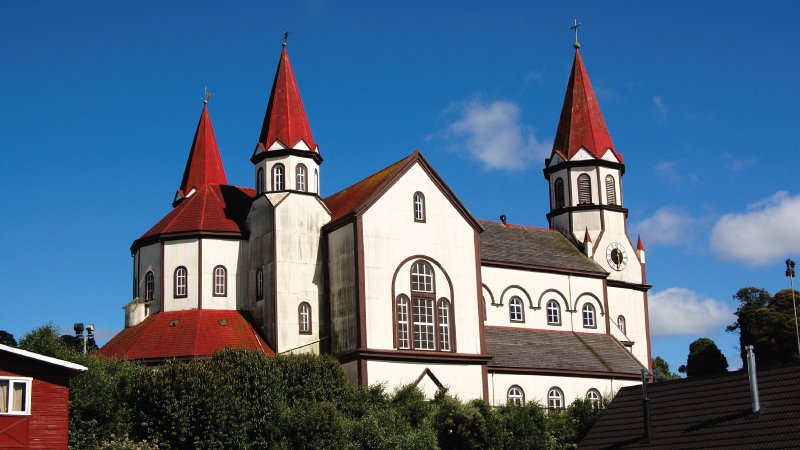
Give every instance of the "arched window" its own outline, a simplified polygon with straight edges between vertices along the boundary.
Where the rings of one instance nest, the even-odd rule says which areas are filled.
[[[450,314],[450,303],[447,299],[443,298],[438,301],[438,316],[439,338],[439,351],[451,351]]]
[[[426,218],[425,201],[424,195],[420,192],[416,192],[413,197],[414,203],[414,220],[417,222],[425,222]]]
[[[181,266],[176,268],[174,274],[174,297],[176,298],[187,297],[187,283],[188,273],[186,267]]]
[[[547,323],[553,325],[561,325],[560,314],[560,307],[559,303],[555,300],[549,300],[546,307],[547,315]]]
[[[563,208],[565,204],[564,185],[563,179],[559,177],[555,180],[554,185],[555,204],[555,208]]]
[[[434,308],[434,300],[435,296],[433,271],[431,266],[427,263],[423,261],[416,261],[411,268],[412,315],[413,325],[413,344],[415,349],[420,350],[436,350],[436,342],[434,330],[435,323],[434,318],[435,313]]]
[[[285,172],[283,164],[275,164],[272,169],[272,191],[280,191],[285,189],[285,184],[284,180]]]
[[[227,296],[227,271],[225,267],[221,265],[219,265],[214,268],[213,274],[214,286],[213,292],[213,296]]]
[[[591,180],[588,174],[580,174],[577,181],[578,185],[579,204],[592,204]]]
[[[257,171],[256,188],[257,194],[261,194],[265,192],[265,186],[264,169],[260,167],[259,167]]]
[[[401,349],[410,349],[409,330],[409,301],[407,297],[402,294],[397,300],[396,308],[397,308],[396,314],[397,320],[397,346]]]
[[[507,394],[507,405],[523,405],[525,402],[524,392],[522,388],[517,385],[513,385],[508,389]]]
[[[510,320],[513,322],[524,322],[524,316],[523,303],[521,299],[517,296],[513,296],[509,301],[509,308]]]
[[[298,309],[299,331],[300,334],[311,334],[311,305],[307,302],[301,302]]]
[[[626,335],[626,320],[624,316],[620,315],[617,319],[617,323],[618,327],[622,333],[622,334]]]
[[[306,166],[302,164],[298,164],[296,167],[296,172],[295,176],[296,182],[296,191],[306,192],[308,191],[307,186],[307,170]]]
[[[583,326],[586,328],[596,328],[595,315],[595,309],[593,305],[588,303],[583,306],[582,310],[583,318]]]
[[[264,296],[264,284],[263,273],[262,269],[258,269],[256,273],[256,300],[263,300]]]
[[[615,181],[613,175],[606,175],[606,187],[607,203],[610,205],[617,205],[616,196]]]
[[[152,271],[147,271],[145,278],[145,301],[150,301],[154,300],[154,294],[155,290],[154,281],[154,275]]]
[[[590,401],[594,409],[599,409],[601,405],[601,396],[598,390],[594,389],[590,389],[586,395],[586,399]]]
[[[564,396],[563,392],[559,387],[553,387],[548,390],[548,408],[553,409],[562,409],[564,406]]]

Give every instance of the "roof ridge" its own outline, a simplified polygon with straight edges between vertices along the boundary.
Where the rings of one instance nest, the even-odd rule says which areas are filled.
[[[503,225],[507,227],[512,227],[523,228],[534,229],[544,231],[548,231],[557,232],[559,231],[554,229],[536,226],[519,224],[505,223],[484,219],[475,219],[481,222],[492,223],[494,224]]]

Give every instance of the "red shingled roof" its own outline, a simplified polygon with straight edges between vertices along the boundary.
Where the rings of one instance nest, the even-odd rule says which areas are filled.
[[[196,232],[208,232],[241,233],[251,202],[256,192],[252,189],[225,185],[211,184],[200,187],[194,194],[183,200],[154,226],[133,243],[136,248],[141,241],[158,236]]]
[[[560,118],[552,149],[561,155],[565,160],[569,160],[582,148],[586,149],[597,158],[601,158],[607,150],[611,149],[621,163],[621,154],[616,153],[609,133],[581,57],[580,52],[576,49],[573,65],[567,88]]]
[[[227,180],[218,147],[213,130],[206,103],[204,104],[182,180],[177,197],[183,197],[193,189],[197,189],[208,184],[216,184],[227,185]]]
[[[190,310],[186,311],[164,312],[151,315],[138,325],[124,329],[98,351],[100,357],[140,360],[159,360],[177,358],[198,358],[207,357],[227,347],[260,350],[271,355],[276,354],[263,340],[240,311],[220,310]]]
[[[285,45],[283,46],[263,124],[259,142],[262,152],[268,150],[277,140],[288,148],[294,148],[302,140],[315,153],[319,153],[317,145],[314,141],[301,98]]]

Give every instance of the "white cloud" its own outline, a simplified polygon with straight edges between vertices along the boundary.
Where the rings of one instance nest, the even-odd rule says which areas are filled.
[[[507,101],[496,101],[487,104],[479,100],[474,100],[457,106],[459,118],[448,127],[449,135],[463,140],[462,145],[466,148],[470,155],[482,162],[490,169],[522,170],[535,161],[540,161],[549,156],[550,145],[537,139],[533,128],[523,126],[520,122],[520,107],[514,103]]]
[[[687,335],[698,336],[712,332],[716,329],[729,324],[735,322],[734,310],[731,306],[719,300],[708,298],[700,299],[697,293],[686,288],[672,287],[659,292],[653,293],[649,297],[649,311],[650,331],[652,337],[663,337],[681,335]]]
[[[711,246],[723,258],[742,261],[752,265],[761,265],[781,259],[786,256],[800,253],[800,195],[792,196],[783,190],[748,206],[748,213],[727,214],[720,218],[714,226],[711,235]]]
[[[661,244],[674,245],[686,240],[691,234],[691,230],[698,221],[694,216],[686,213],[679,209],[668,207],[664,207],[659,209],[651,216],[638,223],[635,228],[644,239],[647,244]]]
[[[665,104],[664,105],[663,98],[659,95],[657,95],[652,98],[653,102],[656,112],[660,114],[661,115],[663,115],[667,113],[668,109]]]
[[[658,178],[660,182],[672,185],[695,184],[699,181],[697,175],[685,172],[676,168],[676,164],[674,162],[666,161],[662,161],[657,163],[654,167]]]

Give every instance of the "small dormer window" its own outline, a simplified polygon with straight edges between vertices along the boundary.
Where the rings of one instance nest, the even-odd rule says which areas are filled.
[[[298,164],[296,167],[296,177],[295,175],[296,183],[296,190],[302,192],[308,192],[307,185],[307,170],[306,166],[302,164]]]
[[[578,178],[577,182],[578,186],[579,204],[592,204],[591,180],[588,174],[581,174]]]
[[[425,200],[425,196],[420,192],[416,192],[413,197],[414,203],[414,218],[415,222],[426,222]]]
[[[607,175],[605,180],[606,184],[606,188],[607,202],[608,205],[617,205],[616,195],[615,182],[613,175]]]
[[[281,191],[285,189],[285,179],[284,181],[285,174],[285,170],[283,164],[274,164],[272,171],[272,191]]]

